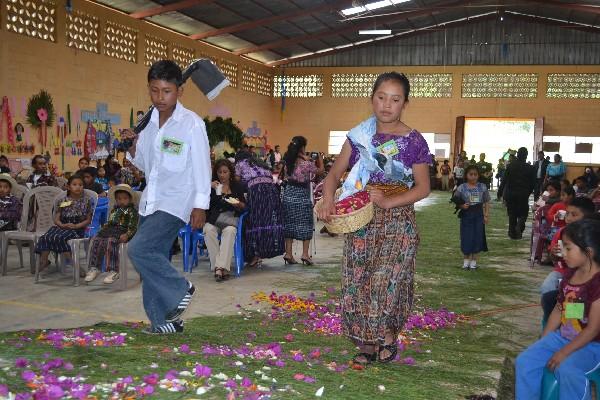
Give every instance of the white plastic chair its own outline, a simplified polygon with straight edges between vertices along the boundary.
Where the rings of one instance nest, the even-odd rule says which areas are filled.
[[[53,224],[52,212],[54,200],[62,191],[56,187],[48,186],[42,186],[31,190],[26,193],[23,199],[23,209],[18,230],[4,232],[2,243],[2,252],[5,256],[3,257],[2,264],[3,275],[5,275],[7,270],[7,254],[9,241],[14,241],[19,248],[23,242],[29,243],[30,257],[30,268],[33,272],[36,264],[35,253],[35,247],[38,238],[48,230]],[[32,205],[37,209],[32,226],[34,230],[29,230],[29,212]],[[23,265],[21,256],[21,267]]]
[[[79,276],[79,272],[81,268],[80,250],[83,243],[86,254],[86,260],[89,256],[89,245],[90,237],[85,237],[87,238],[74,239],[69,242],[72,249],[73,263],[75,282],[75,286],[79,286],[80,282]],[[127,274],[129,266],[131,262],[127,254],[127,243],[120,243],[118,248],[119,254],[119,286],[120,290],[127,290]],[[115,192],[119,190],[119,184],[108,191],[109,204],[108,209],[108,216],[110,214],[116,205]],[[137,211],[141,196],[141,192],[134,191],[133,202]]]
[[[88,189],[84,189],[84,194],[92,199],[92,220],[93,218],[93,214],[95,210],[98,199],[98,194],[93,191]],[[61,191],[53,200],[52,215],[52,226],[54,223],[54,218],[56,215],[57,210],[53,208],[57,201],[58,201],[67,196],[67,191]],[[40,257],[36,255],[36,260],[35,267],[36,265],[35,278],[35,283],[38,283],[39,279],[40,265]],[[75,268],[73,268],[73,278],[74,282],[79,280],[79,271],[75,271]],[[56,255],[58,259],[61,255]],[[70,246],[72,251],[74,247]],[[72,240],[78,240],[77,238]],[[40,235],[39,234],[38,239]],[[73,252],[72,255],[73,258]]]

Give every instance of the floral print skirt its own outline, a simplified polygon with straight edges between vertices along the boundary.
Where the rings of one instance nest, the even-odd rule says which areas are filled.
[[[415,264],[415,257],[419,242],[419,236],[416,226],[414,209],[412,205],[385,210],[375,206],[373,218],[370,223],[356,232],[346,235],[345,239],[342,272],[342,290],[341,297],[343,333],[356,342],[364,344],[382,344],[388,331],[396,333],[400,332],[412,308]]]

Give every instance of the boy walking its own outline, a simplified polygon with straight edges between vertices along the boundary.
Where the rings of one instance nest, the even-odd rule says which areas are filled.
[[[179,230],[190,220],[193,229],[203,228],[206,217],[205,211],[209,208],[211,185],[211,169],[208,138],[203,120],[195,113],[185,108],[178,100],[182,94],[182,71],[172,60],[162,60],[154,63],[148,73],[148,85],[150,97],[154,106],[149,123],[137,137],[130,129],[122,133],[122,139],[135,139],[129,151],[128,157],[136,167],[145,173],[147,184],[139,205],[140,222],[136,235],[129,243],[128,254],[142,278],[143,304],[151,324],[150,333],[163,334],[183,332],[182,316],[188,307],[195,290],[194,286],[177,271],[169,261],[169,252]]]

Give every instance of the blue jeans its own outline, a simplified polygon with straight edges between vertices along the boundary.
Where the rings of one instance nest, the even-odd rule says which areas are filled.
[[[186,225],[183,221],[172,215],[162,211],[158,211],[148,216],[141,216],[136,234],[128,245],[128,254],[132,262],[142,279],[142,286],[143,304],[147,315],[153,326],[158,326],[166,323],[165,318],[168,313],[175,309],[188,290],[187,280],[176,270],[169,260],[170,250],[179,230]]]
[[[519,355],[516,360],[516,400],[529,400],[540,399],[541,391],[543,371],[547,363],[553,354],[570,342],[561,336],[559,332],[555,331],[548,334],[536,342]],[[554,372],[559,384],[559,400],[591,400],[591,386],[584,374],[595,368],[600,362],[600,342],[592,342],[570,354],[558,367]]]
[[[547,276],[540,287],[540,292],[542,295],[548,292],[557,290],[559,285],[559,280],[563,279],[563,275],[557,271],[551,271]]]

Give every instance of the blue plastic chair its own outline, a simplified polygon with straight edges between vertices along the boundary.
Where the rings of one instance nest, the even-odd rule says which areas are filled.
[[[191,272],[190,257],[190,246],[192,242],[191,238],[192,236],[192,232],[191,225],[187,223],[187,225],[180,229],[177,236],[181,239],[182,243],[183,272]]]
[[[542,380],[542,394],[539,400],[559,400],[559,384],[553,372],[547,368],[544,368],[544,372]],[[593,370],[585,374],[586,378],[591,382],[595,384],[596,390],[596,399],[600,399],[600,365]]]
[[[192,272],[192,268],[198,265],[199,256],[208,256],[208,251],[204,252],[203,247],[205,242],[204,235],[202,230],[191,230],[191,226],[189,224],[180,230],[179,237],[182,238],[183,246],[183,258],[184,272]],[[240,276],[242,270],[244,265],[243,236],[243,222],[248,212],[246,211],[240,215],[238,222],[236,238],[234,245],[234,252],[236,272],[236,276]],[[189,249],[191,245],[191,259],[189,257],[189,250],[185,252],[185,249]],[[197,250],[200,245],[200,251]]]

